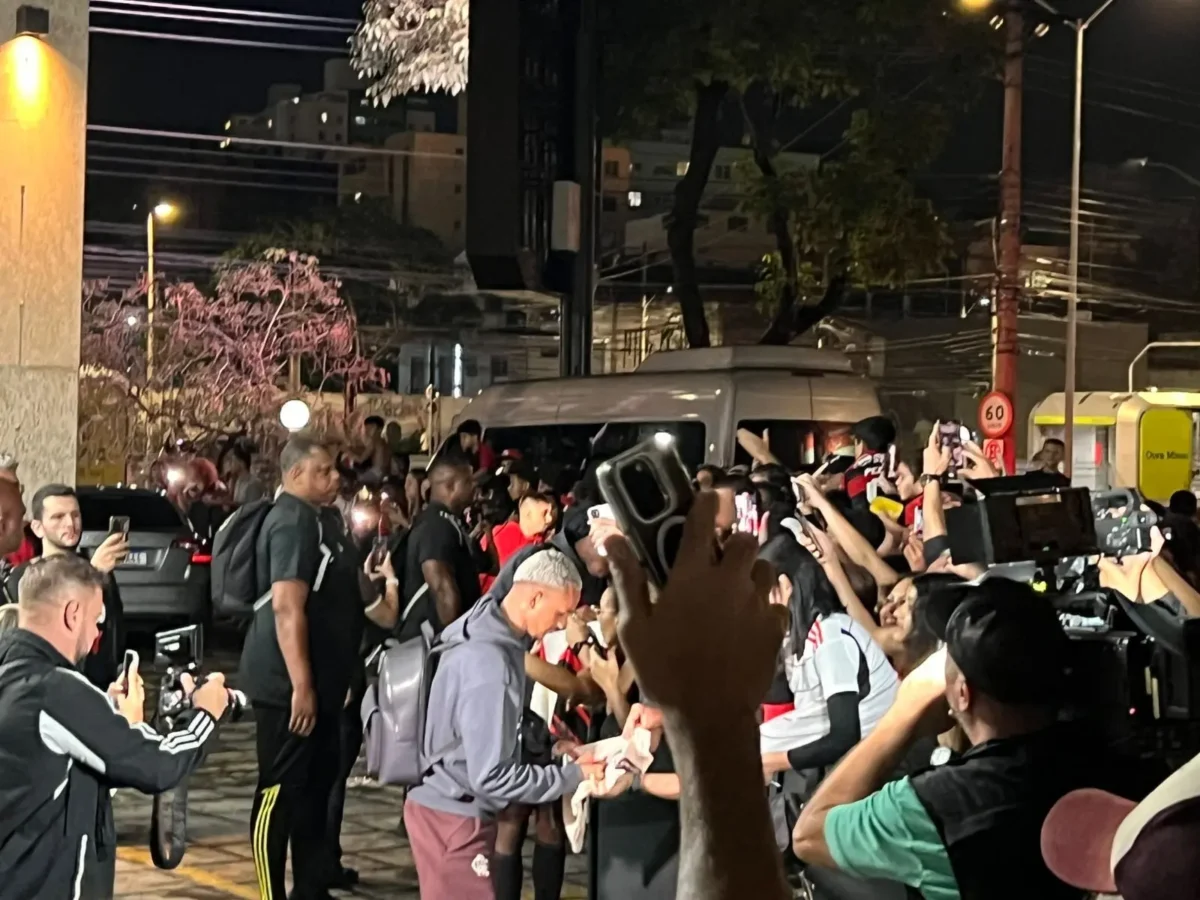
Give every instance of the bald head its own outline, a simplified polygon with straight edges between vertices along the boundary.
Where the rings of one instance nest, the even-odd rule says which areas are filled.
[[[23,536],[25,509],[19,485],[13,481],[0,478],[0,556],[7,555],[19,549]]]
[[[427,475],[430,485],[430,496],[432,500],[441,503],[456,512],[462,512],[474,498],[473,468],[469,462],[453,454],[443,454],[437,458],[429,468]]]

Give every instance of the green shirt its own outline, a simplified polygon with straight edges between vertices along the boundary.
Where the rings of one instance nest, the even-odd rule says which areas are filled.
[[[961,900],[946,848],[934,824],[906,777],[885,785],[882,789],[858,802],[836,807],[829,811],[825,821],[824,837],[838,869],[861,878],[878,878],[901,882],[920,891],[927,900]]]

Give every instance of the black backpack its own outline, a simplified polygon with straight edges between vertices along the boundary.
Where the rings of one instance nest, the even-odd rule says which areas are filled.
[[[210,570],[212,607],[215,614],[240,619],[250,618],[263,598],[258,581],[257,548],[258,540],[263,524],[274,505],[273,500],[264,499],[245,504],[234,511],[221,526],[215,536]]]

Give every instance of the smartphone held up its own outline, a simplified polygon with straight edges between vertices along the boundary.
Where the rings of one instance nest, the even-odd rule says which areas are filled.
[[[692,480],[676,449],[673,437],[665,432],[602,463],[597,470],[599,487],[613,518],[657,585],[664,585],[679,548],[685,521],[694,499]]]

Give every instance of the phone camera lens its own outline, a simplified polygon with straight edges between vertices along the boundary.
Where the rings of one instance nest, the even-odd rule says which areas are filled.
[[[645,521],[650,521],[661,515],[667,509],[667,498],[659,483],[654,470],[648,462],[642,459],[636,459],[621,469],[620,474],[621,483],[633,506],[636,514]]]

